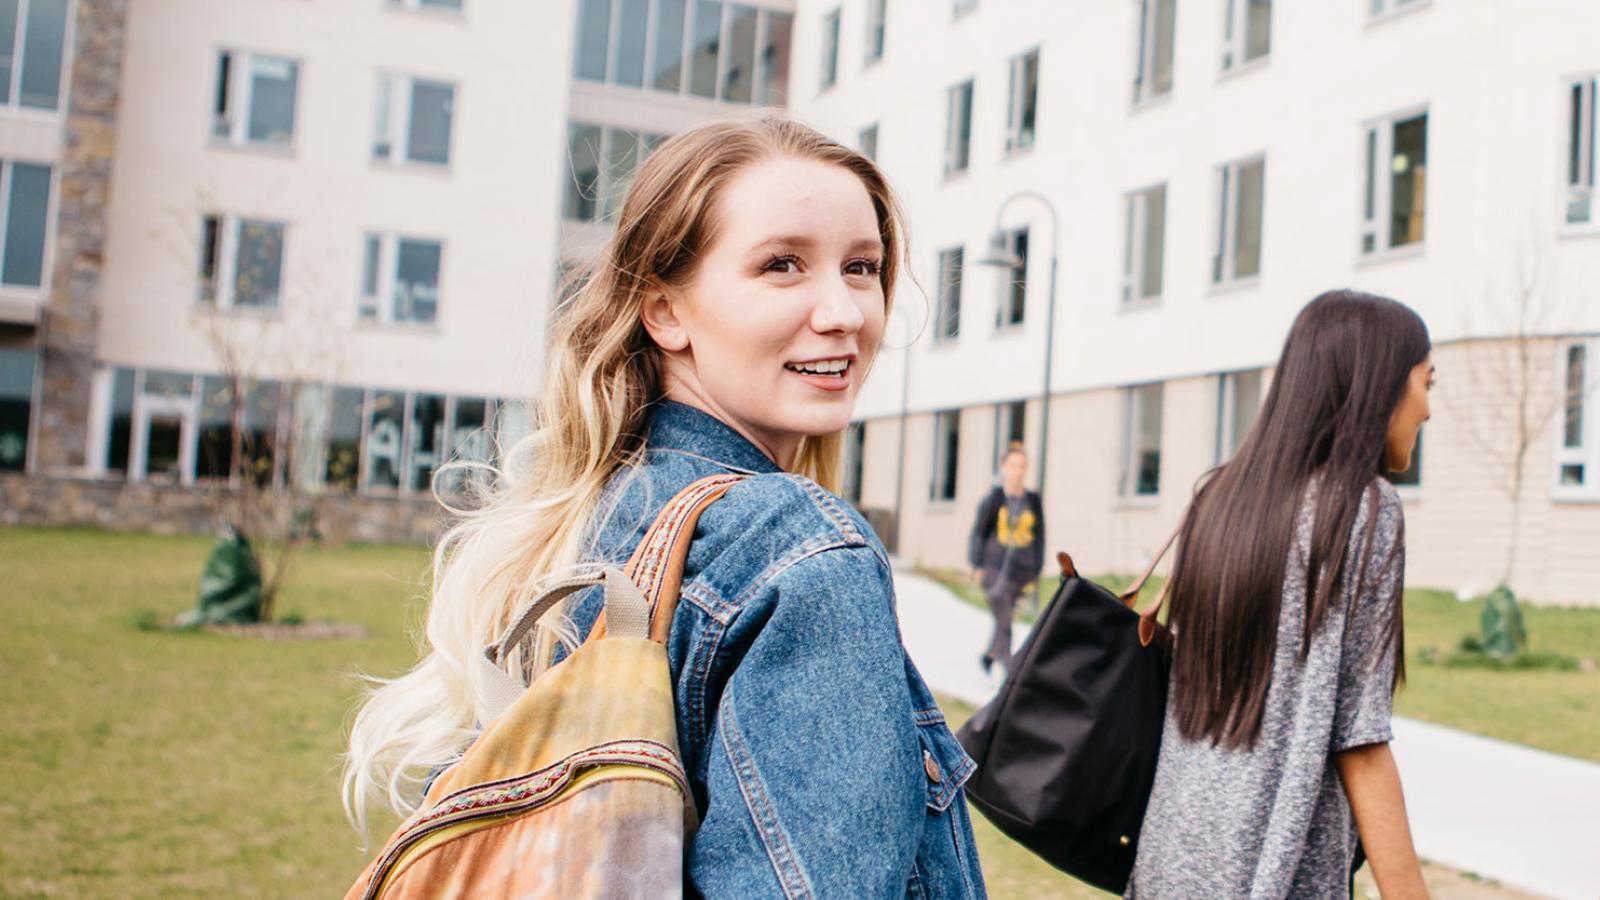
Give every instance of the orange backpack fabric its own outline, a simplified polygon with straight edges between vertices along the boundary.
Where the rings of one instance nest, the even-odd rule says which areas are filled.
[[[671,676],[665,646],[677,602],[684,561],[700,513],[744,476],[719,474],[690,484],[666,505],[629,561],[625,573],[611,568],[560,583],[523,608],[497,643],[485,651],[485,676],[494,689],[487,705],[500,711],[460,760],[435,779],[420,809],[402,824],[346,895],[346,900],[459,897],[492,898],[674,897],[682,894],[684,849],[698,824],[678,746]],[[554,604],[575,591],[604,583],[605,607],[589,638],[569,656],[525,687],[500,667],[507,655]]]

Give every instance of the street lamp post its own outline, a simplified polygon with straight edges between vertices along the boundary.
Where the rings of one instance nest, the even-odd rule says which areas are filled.
[[[1054,205],[1044,195],[1031,191],[1021,191],[1008,196],[997,211],[995,229],[991,237],[988,253],[977,261],[978,265],[1016,268],[1025,262],[1009,249],[1003,227],[1004,213],[1014,201],[1025,199],[1035,200],[1044,206],[1050,217],[1051,229],[1051,251],[1041,406],[1041,429],[1037,479],[1040,498],[1044,502],[1048,452],[1050,399],[1058,261],[1059,223]]]

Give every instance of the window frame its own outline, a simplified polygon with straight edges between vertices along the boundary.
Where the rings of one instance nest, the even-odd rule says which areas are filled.
[[[1029,226],[1023,225],[1003,232],[1007,251],[1023,260],[1021,266],[999,268],[1000,275],[996,306],[995,328],[997,332],[1020,330],[1026,326],[1028,305],[1028,281],[1030,270],[1032,244]]]
[[[214,82],[211,136],[212,145],[234,148],[294,153],[299,130],[299,101],[303,61],[298,58],[233,47],[219,47],[215,58],[219,67],[224,58],[228,59],[226,85]],[[282,141],[250,139],[249,132],[254,100],[254,65],[257,60],[268,60],[293,66],[295,90],[288,137]],[[215,108],[220,99],[224,108]]]
[[[446,7],[438,5],[437,0],[432,1],[428,0],[385,0],[385,7],[392,9],[434,15],[454,17],[461,17],[465,15],[466,0],[461,0],[460,5],[456,7]]]
[[[59,194],[61,171],[60,165],[10,157],[0,158],[0,294],[34,298],[45,296],[52,290],[56,221],[59,212]],[[40,265],[40,284],[32,285],[4,281],[3,265],[11,228],[10,217],[15,165],[20,164],[46,168],[49,172]]]
[[[1263,64],[1271,58],[1271,21],[1273,17],[1273,0],[1268,0],[1267,49],[1258,56],[1247,58],[1250,48],[1250,9],[1252,0],[1227,0],[1224,4],[1224,21],[1220,71],[1225,74],[1240,72]]]
[[[1158,381],[1122,387],[1123,424],[1121,469],[1118,488],[1118,498],[1125,503],[1156,503],[1161,495],[1161,467],[1164,441],[1165,419],[1165,382]],[[1144,413],[1145,398],[1142,392],[1154,390],[1160,408],[1156,439],[1156,483],[1154,491],[1144,492],[1138,490],[1139,456],[1142,451],[1138,441],[1138,432]]]
[[[1361,188],[1357,198],[1359,228],[1356,246],[1358,260],[1379,260],[1397,256],[1423,253],[1427,244],[1428,194],[1429,186],[1426,170],[1430,148],[1431,110],[1427,104],[1418,104],[1368,120],[1362,124],[1362,138],[1359,152],[1362,174],[1358,182]],[[1423,231],[1421,238],[1401,244],[1392,244],[1394,133],[1398,125],[1424,118],[1424,167],[1422,217]],[[1366,242],[1370,237],[1372,241],[1371,250]]]
[[[358,292],[357,324],[386,327],[433,329],[438,328],[442,301],[446,245],[446,239],[372,230],[363,233],[361,286]],[[436,294],[433,299],[434,313],[432,320],[402,319],[395,315],[395,290],[399,282],[400,246],[403,242],[437,245],[439,255]],[[374,291],[369,295],[366,290],[366,265],[368,246],[372,240],[378,241],[378,252],[375,263]]]
[[[1132,105],[1137,108],[1171,96],[1176,79],[1176,44],[1177,0],[1138,0],[1138,27],[1134,57],[1136,64],[1132,88]],[[1166,3],[1172,4],[1172,31],[1168,41],[1171,53],[1167,65],[1171,73],[1169,82],[1163,90],[1156,83],[1160,62],[1157,57],[1156,49],[1160,36],[1160,6]]]
[[[42,355],[40,349],[24,347],[0,348],[0,358],[7,357],[20,361],[25,358],[28,369],[27,393],[24,399],[26,419],[21,438],[23,443],[21,465],[14,469],[0,468],[0,472],[9,471],[31,473],[35,465],[34,455],[37,442],[37,433],[42,410]]]
[[[865,445],[867,430],[865,421],[859,420],[850,423],[847,427],[843,438],[841,472],[840,497],[857,507],[861,506],[864,477]]]
[[[880,122],[874,122],[861,128],[858,134],[858,152],[872,161],[877,161],[879,135],[880,135]]]
[[[290,231],[289,222],[282,220],[244,217],[235,214],[202,212],[199,259],[203,266],[206,246],[206,221],[212,219],[218,220],[218,231],[212,266],[212,294],[207,298],[205,272],[197,267],[196,303],[202,307],[209,307],[221,312],[246,311],[258,314],[275,314],[282,310]],[[280,231],[277,280],[278,286],[271,304],[237,304],[237,281],[239,256],[243,228],[247,224],[276,227]]]
[[[884,59],[886,46],[887,0],[865,0],[866,20],[863,68]]]
[[[1565,171],[1561,179],[1559,228],[1565,233],[1579,233],[1600,230],[1600,182],[1596,175],[1600,162],[1597,158],[1597,147],[1600,143],[1600,72],[1588,72],[1563,78],[1563,101],[1569,100],[1577,92],[1577,110],[1563,102],[1563,133],[1560,143],[1565,148],[1560,168]],[[1575,220],[1574,211],[1583,208],[1583,217]]]
[[[1366,22],[1370,25],[1389,20],[1413,11],[1431,6],[1434,0],[1360,0],[1366,5]]]
[[[1553,500],[1600,501],[1600,336],[1590,335],[1559,340],[1556,347],[1555,381],[1556,403],[1552,430],[1553,460],[1551,480]],[[1584,355],[1582,377],[1577,387],[1577,402],[1579,414],[1578,443],[1569,447],[1566,439],[1567,411],[1573,396],[1569,363],[1571,351],[1581,347]],[[1582,467],[1581,481],[1577,484],[1563,483],[1563,470],[1570,466]]]
[[[76,0],[67,0],[61,50],[61,63],[57,76],[56,104],[52,108],[22,104],[22,72],[27,60],[27,25],[35,0],[18,0],[14,41],[11,50],[11,82],[8,93],[0,99],[0,107],[13,115],[63,118],[68,107],[71,82],[70,74],[74,53],[77,4]]]
[[[1256,368],[1224,372],[1217,374],[1216,429],[1214,436],[1213,465],[1221,465],[1229,460],[1240,448],[1233,438],[1238,430],[1241,375],[1255,378],[1255,406],[1250,412],[1251,428],[1259,414],[1265,396],[1266,378],[1264,369]]]
[[[998,472],[1002,461],[1013,440],[1021,442],[1025,450],[1027,445],[1027,399],[997,402],[994,406],[995,417],[992,467],[993,471]]]
[[[379,70],[376,84],[389,83],[387,126],[383,135],[378,133],[378,122],[374,121],[370,139],[371,160],[374,164],[399,168],[415,168],[426,170],[449,171],[456,158],[456,109],[460,96],[460,83],[449,80],[390,70]],[[415,158],[411,155],[410,136],[412,123],[414,94],[418,83],[450,88],[449,134],[446,146],[446,159],[442,162]],[[375,88],[373,108],[376,119],[381,89]],[[387,141],[387,152],[379,154],[379,139]]]
[[[934,411],[933,464],[929,498],[932,505],[952,505],[959,499],[961,408]],[[953,448],[954,454],[953,458],[948,455]]]
[[[1165,288],[1165,236],[1167,220],[1167,199],[1168,183],[1164,181],[1126,192],[1123,196],[1125,216],[1124,256],[1119,309],[1131,309],[1160,306]],[[1149,249],[1147,229],[1151,198],[1159,190],[1162,198],[1161,254],[1160,268],[1162,288],[1153,294],[1145,295],[1145,258]]]
[[[1213,177],[1214,215],[1212,219],[1211,268],[1208,284],[1214,289],[1248,286],[1258,283],[1264,266],[1266,177],[1266,156],[1265,151],[1230,160],[1215,167]],[[1262,184],[1259,209],[1257,215],[1260,230],[1256,272],[1238,275],[1239,228],[1242,211],[1239,201],[1242,170],[1259,162],[1262,170]]]
[[[819,93],[828,91],[838,83],[839,58],[841,54],[842,6],[835,6],[822,16],[822,62],[819,73]]]
[[[943,177],[948,180],[969,171],[971,163],[971,141],[973,110],[975,95],[975,78],[970,77],[946,88],[946,122],[943,167]]]
[[[1008,157],[1022,154],[1032,149],[1037,141],[1038,91],[1040,80],[1040,47],[1035,47],[1013,56],[1008,62],[1008,98],[1005,153]],[[1026,98],[1032,113],[1032,124],[1027,123],[1023,104],[1023,86],[1027,83],[1028,65],[1032,63],[1032,92],[1030,97]]]
[[[561,221],[573,223],[611,223],[620,210],[631,182],[650,154],[668,135],[639,131],[623,127],[569,119],[567,123],[567,136],[565,141],[564,168],[568,176],[563,182],[561,202]],[[576,174],[571,153],[575,128],[598,130],[599,141],[594,150],[597,165],[593,197],[587,197],[575,192],[580,188],[574,178]],[[626,134],[633,138],[632,165],[625,173],[617,171],[611,164],[614,142],[618,134]],[[569,203],[575,199],[593,206],[592,214],[587,218],[575,218],[568,214]]]
[[[961,313],[965,270],[964,245],[958,244],[938,251],[936,258],[936,298],[934,330],[935,346],[958,341],[961,333]]]

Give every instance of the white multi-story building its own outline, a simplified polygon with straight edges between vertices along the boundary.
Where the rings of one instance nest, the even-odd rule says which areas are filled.
[[[0,194],[0,467],[29,473],[0,477],[0,515],[13,520],[95,520],[206,528],[204,507],[183,499],[244,478],[224,448],[244,434],[256,475],[314,487],[346,510],[344,531],[376,537],[426,532],[429,474],[448,457],[489,455],[492,432],[522,428],[509,403],[533,387],[555,280],[603,239],[631,172],[663,135],[729,111],[774,104],[877,156],[910,210],[912,270],[853,435],[850,493],[914,562],[961,566],[969,518],[1007,441],[1022,440],[1039,458],[1048,396],[1048,538],[1094,572],[1136,568],[1177,521],[1195,479],[1229,454],[1254,417],[1287,326],[1303,302],[1327,287],[1350,286],[1395,296],[1421,311],[1433,330],[1440,381],[1417,468],[1406,474],[1412,582],[1471,590],[1502,576],[1536,599],[1593,602],[1600,577],[1600,204],[1594,192],[1600,11],[1592,2],[1125,0],[1067,11],[1045,0],[577,0],[543,5],[424,0],[260,4],[246,0],[22,0],[1,8]],[[242,373],[237,415],[227,387]]]
[[[204,497],[248,477],[312,489],[336,509],[332,530],[372,537],[416,536],[429,530],[432,473],[449,458],[489,458],[496,440],[526,427],[516,404],[536,383],[548,310],[564,260],[581,256],[603,236],[633,168],[663,134],[758,103],[781,105],[786,92],[793,0],[584,0],[540,4],[447,0],[286,3],[216,0],[129,4],[105,0],[27,0],[0,7],[0,41],[16,64],[0,70],[0,208],[5,208],[0,327],[0,467],[29,471],[5,482],[10,520],[91,520],[194,530],[213,526]]]
[[[1417,466],[1405,475],[1411,583],[1469,590],[1491,586],[1508,569],[1521,593],[1547,601],[1600,603],[1600,204],[1595,198],[1596,79],[1600,72],[1600,6],[1588,0],[1539,3],[1376,0],[1288,3],[1265,0],[1128,0],[1064,7],[1046,0],[800,0],[796,14],[790,109],[799,117],[876,155],[910,211],[913,284],[900,292],[895,331],[861,402],[851,489],[861,506],[897,512],[900,553],[925,565],[963,567],[970,519],[1007,441],[1021,439],[1038,460],[1044,395],[1050,406],[1045,490],[1049,545],[1069,549],[1087,571],[1133,571],[1175,526],[1198,477],[1231,454],[1263,399],[1285,332],[1301,305],[1326,288],[1353,287],[1402,299],[1429,321],[1439,376]]]

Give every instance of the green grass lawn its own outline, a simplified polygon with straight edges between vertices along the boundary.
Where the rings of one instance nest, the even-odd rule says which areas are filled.
[[[149,611],[167,617],[193,603],[196,579],[209,545],[206,540],[86,531],[0,528],[0,654],[6,675],[0,682],[3,760],[0,776],[0,897],[338,897],[359,872],[366,859],[338,804],[338,756],[357,691],[350,673],[397,674],[415,659],[408,629],[420,623],[420,589],[428,561],[420,547],[353,547],[308,552],[280,600],[281,613],[360,623],[372,631],[366,640],[271,642],[196,633],[145,631],[135,624]],[[1061,875],[1010,842],[974,815],[992,897],[1103,897]],[[962,722],[971,710],[951,705],[951,717]],[[395,822],[379,822],[380,839]]]
[[[1585,759],[1600,761],[1600,673],[1593,671],[1499,671],[1445,667],[1423,661],[1430,651],[1442,656],[1456,648],[1463,636],[1478,633],[1482,600],[1463,603],[1447,592],[1412,588],[1405,593],[1405,625],[1408,679],[1396,698],[1396,712],[1406,716]],[[1600,659],[1600,609],[1543,608],[1524,602],[1522,609],[1531,649],[1583,659]],[[981,593],[965,574],[948,570],[925,570],[927,574],[947,585],[968,603],[986,609]],[[1128,575],[1093,579],[1114,590],[1121,590],[1133,580]],[[1154,603],[1162,582],[1154,577],[1142,592],[1141,603]],[[1040,590],[1047,603],[1059,579],[1046,578]],[[1023,618],[1032,619],[1025,607]]]
[[[350,547],[309,552],[279,601],[282,614],[359,623],[372,632],[366,640],[270,642],[207,634],[142,631],[136,624],[150,612],[168,617],[193,603],[196,578],[209,545],[207,540],[87,531],[0,528],[0,655],[5,672],[0,688],[0,897],[337,897],[358,874],[366,859],[338,804],[339,754],[357,690],[350,673],[396,674],[415,660],[408,630],[419,624],[427,555],[418,547]],[[986,875],[993,898],[1103,897],[1051,869],[973,815]],[[1581,706],[1593,720],[1595,676],[1575,676]],[[1547,678],[1551,673],[1502,674],[1440,669],[1438,677]],[[957,726],[972,710],[947,701],[948,715]],[[1482,707],[1471,711],[1489,721],[1511,714]],[[1593,625],[1580,616],[1564,626],[1574,632]],[[381,840],[394,820],[375,823]],[[1595,732],[1574,726],[1573,741]]]

